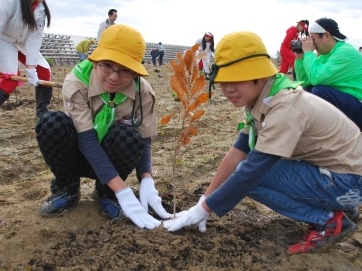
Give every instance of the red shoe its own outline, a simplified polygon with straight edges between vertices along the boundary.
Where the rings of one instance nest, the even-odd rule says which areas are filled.
[[[288,252],[292,253],[302,253],[311,252],[325,245],[330,243],[335,242],[350,234],[351,234],[357,230],[357,225],[347,218],[342,211],[335,211],[334,217],[325,224],[326,225],[321,226],[309,224],[307,233],[301,241],[293,245],[289,246]]]

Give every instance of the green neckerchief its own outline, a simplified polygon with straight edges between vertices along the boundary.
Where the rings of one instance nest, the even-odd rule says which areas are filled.
[[[89,87],[89,85],[90,75],[93,68],[93,63],[87,59],[77,64],[72,70],[73,74],[80,80],[88,87]]]
[[[108,132],[109,127],[113,125],[115,118],[115,107],[120,104],[126,100],[127,96],[121,93],[117,93],[112,101],[110,99],[110,94],[107,92],[99,95],[104,104],[103,108],[99,111],[95,117],[94,122],[94,128],[97,133],[99,142],[102,142],[103,138]],[[90,75],[93,68],[93,63],[87,59],[86,59],[75,66],[72,70],[73,74],[80,80],[89,88]],[[136,89],[139,89],[139,85],[137,83]]]
[[[117,92],[113,100],[110,100],[110,94],[107,92],[99,95],[99,96],[105,104],[101,110],[102,111],[99,111],[95,117],[94,122],[94,129],[96,130],[98,137],[99,142],[101,143],[103,139],[108,132],[108,129],[113,125],[115,118],[115,114],[116,106],[120,104],[126,100],[127,96],[121,93]]]
[[[295,89],[300,85],[303,83],[300,81],[290,81],[290,80],[285,74],[277,73],[275,76],[275,80],[272,86],[268,96],[269,97],[276,95],[279,92],[284,89]],[[237,130],[239,131],[244,128],[247,127],[249,128],[249,139],[248,143],[249,143],[250,150],[253,150],[255,146],[256,138],[256,129],[255,125],[254,118],[249,110],[245,110],[245,116],[244,120],[237,125]]]

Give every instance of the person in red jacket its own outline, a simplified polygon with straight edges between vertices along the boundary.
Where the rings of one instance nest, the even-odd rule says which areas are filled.
[[[291,51],[291,41],[300,39],[301,36],[305,35],[309,35],[308,31],[309,21],[307,20],[302,20],[298,22],[296,26],[292,26],[286,31],[286,35],[284,38],[280,48],[281,62],[280,68],[279,72],[284,74],[288,73],[290,66],[293,70],[293,79],[296,80],[294,69],[294,63],[296,58],[296,54],[295,53]]]

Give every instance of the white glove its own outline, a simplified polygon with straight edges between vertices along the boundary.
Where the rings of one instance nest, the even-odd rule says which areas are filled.
[[[200,232],[206,232],[206,226],[207,220],[209,216],[209,213],[206,218],[199,223],[198,228]],[[202,195],[199,200],[198,203],[203,203],[201,202],[205,201],[206,197],[203,195]]]
[[[146,177],[141,180],[140,189],[140,200],[142,207],[146,210],[144,211],[148,212],[148,204],[161,218],[166,219],[171,217],[171,214],[166,211],[162,205],[162,201],[161,197],[158,196],[158,192],[155,188],[155,186],[154,181],[152,177]]]
[[[206,232],[206,226],[207,220],[209,216],[209,214],[205,219],[201,221],[197,226],[197,224],[194,226],[199,228],[197,229],[201,232]],[[180,212],[175,214],[174,218],[179,218],[184,216],[187,215],[188,211],[182,211]],[[202,202],[207,198],[203,195],[202,195],[199,200],[199,201],[197,202],[202,204]]]
[[[126,189],[123,189],[115,193],[121,207],[126,217],[132,220],[138,227],[143,228],[153,229],[161,224],[161,222],[150,215],[143,208],[131,189],[131,188],[127,187]]]
[[[164,228],[165,228],[169,231],[175,231],[183,227],[189,226],[193,226],[195,227],[201,222],[207,219],[209,212],[206,211],[202,206],[202,202],[199,202],[198,204],[189,209],[185,215],[181,217],[177,218],[173,220],[164,221],[163,224]]]
[[[28,84],[33,86],[37,86],[38,84],[39,79],[35,68],[30,68],[26,70],[27,72]]]

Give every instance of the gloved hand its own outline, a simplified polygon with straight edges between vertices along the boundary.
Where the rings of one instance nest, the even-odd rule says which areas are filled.
[[[206,226],[207,220],[209,216],[209,214],[207,217],[198,224],[197,224],[194,226],[199,228],[197,229],[201,232],[205,232],[206,230]],[[179,218],[184,216],[187,215],[188,211],[182,211],[178,213],[176,213],[174,217],[172,216],[174,218]],[[202,204],[202,202],[207,198],[203,195],[202,195],[199,200],[199,201],[197,202]]]
[[[206,218],[199,223],[198,228],[200,232],[205,232],[206,230],[206,226],[207,220],[209,216],[209,213]],[[202,204],[203,200],[204,202],[206,198],[204,195],[202,195],[199,200],[199,201],[197,202]]]
[[[28,84],[33,86],[37,86],[38,85],[38,81],[39,81],[38,75],[35,68],[30,68],[26,70],[27,72]]]
[[[148,212],[148,204],[162,219],[170,218],[171,214],[166,211],[162,205],[162,201],[161,197],[158,196],[158,192],[155,188],[155,186],[154,181],[152,177],[146,177],[141,180],[140,189],[140,200],[142,207],[146,210],[144,211]]]
[[[201,222],[205,220],[206,221],[209,214],[202,206],[202,202],[198,202],[198,204],[189,209],[186,214],[181,217],[177,218],[173,220],[164,221],[163,224],[164,228],[165,228],[169,231],[175,231],[183,227],[189,226],[193,226],[195,227]]]
[[[143,208],[131,189],[131,188],[127,187],[126,189],[123,189],[115,193],[121,207],[126,217],[132,220],[138,227],[143,228],[153,229],[161,224],[161,222],[150,215]]]

